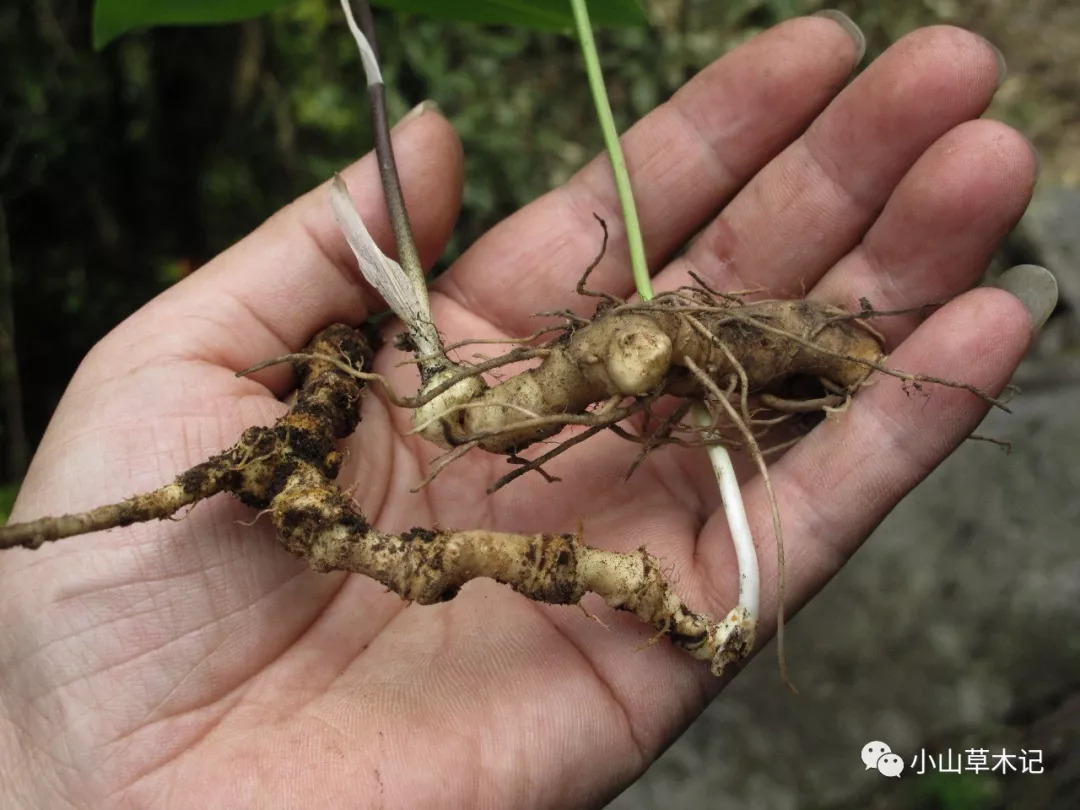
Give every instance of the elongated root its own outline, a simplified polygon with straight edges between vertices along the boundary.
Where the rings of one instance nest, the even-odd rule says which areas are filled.
[[[667,583],[658,561],[643,549],[623,554],[589,547],[573,534],[526,535],[478,530],[464,531],[417,529],[394,535],[377,530],[333,482],[343,458],[334,448],[335,440],[351,434],[359,421],[359,404],[365,383],[351,371],[370,365],[371,353],[362,335],[340,324],[320,332],[296,367],[301,383],[295,406],[271,427],[249,427],[235,446],[187,471],[159,490],[87,512],[0,527],[0,548],[36,548],[47,541],[169,516],[180,508],[225,490],[252,507],[268,510],[286,548],[318,571],[345,570],[370,576],[408,600],[427,605],[451,599],[468,580],[490,577],[533,599],[554,604],[576,604],[588,591],[600,595],[611,607],[633,613],[695,657],[709,662],[718,676],[727,665],[748,655],[753,640],[727,624],[690,611]]]
[[[694,364],[715,380],[723,380],[740,368],[745,369],[744,393],[767,391],[794,376],[828,379],[839,390],[852,393],[881,362],[884,353],[877,335],[834,307],[806,301],[767,301],[750,304],[718,303],[700,290],[693,296],[681,293],[663,295],[646,304],[616,306],[601,313],[592,323],[546,346],[542,365],[489,388],[478,376],[468,377],[415,410],[414,422],[424,437],[448,448],[471,442],[490,452],[512,453],[559,432],[567,423],[597,424],[597,415],[586,416],[590,405],[624,397],[643,397],[660,393],[697,398],[705,394],[689,367]],[[625,412],[613,408],[609,424],[625,418]],[[427,390],[446,384],[441,380],[432,380]]]
[[[702,385],[702,375],[738,398],[741,423],[761,431],[799,414],[832,413],[843,409],[873,371],[893,377],[920,391],[925,382],[963,389],[991,405],[1009,411],[1003,402],[975,386],[887,367],[882,338],[865,323],[870,317],[902,313],[870,309],[868,305],[856,316],[829,305],[808,300],[743,302],[738,295],[716,293],[699,288],[684,288],[643,303],[627,304],[607,299],[592,322],[580,319],[554,340],[540,347],[520,347],[471,367],[451,364],[438,375],[427,379],[419,395],[405,398],[390,394],[393,402],[413,409],[414,432],[460,456],[463,445],[516,457],[524,448],[555,435],[569,424],[610,430],[645,445],[645,453],[664,443],[693,444],[670,436],[678,425],[667,424],[650,436],[632,436],[617,424],[664,395],[694,400],[714,398],[715,386]],[[541,358],[541,365],[490,386],[480,375],[500,365]],[[538,458],[496,482],[494,490],[529,470],[545,473]],[[575,437],[543,455],[546,462],[582,439]],[[744,430],[723,441],[731,447],[748,447]],[[760,411],[773,412],[771,417],[759,418]]]
[[[485,576],[507,585],[531,599],[552,604],[577,604],[587,591],[600,595],[610,607],[633,613],[696,658],[710,662],[713,673],[720,676],[728,663],[741,660],[749,653],[752,639],[687,608],[666,581],[659,562],[642,548],[626,554],[587,547],[573,534],[514,534],[480,530],[460,531],[415,528],[398,536],[373,529],[336,487],[327,486],[318,469],[302,465],[295,469],[271,508],[285,547],[319,571],[344,570],[368,575],[408,600],[427,605],[452,599],[468,580]]]

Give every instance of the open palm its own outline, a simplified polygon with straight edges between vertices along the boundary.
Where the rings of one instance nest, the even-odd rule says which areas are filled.
[[[411,607],[362,576],[313,574],[276,544],[268,520],[222,497],[173,522],[141,525],[0,556],[0,778],[29,806],[199,806],[571,807],[600,805],[636,777],[720,689],[705,667],[664,642],[638,651],[650,629],[587,601],[605,625],[574,608],[539,606],[490,581],[472,582],[449,604]],[[803,18],[766,32],[707,69],[624,137],[658,290],[685,284],[692,269],[720,289],[762,288],[776,297],[804,295],[855,308],[862,296],[883,310],[948,299],[968,289],[1028,202],[1037,163],[1024,138],[1002,124],[978,119],[997,87],[999,67],[989,44],[956,28],[925,29],[902,40],[845,89],[857,53],[854,41],[829,18]],[[302,346],[316,330],[334,321],[359,323],[376,305],[334,225],[323,187],[288,207],[246,239],[132,316],[91,352],[69,387],[24,483],[13,520],[79,510],[158,486],[233,442],[244,427],[279,417],[291,381],[282,367],[237,380],[233,371]],[[622,479],[638,448],[601,434],[550,466],[563,482],[549,485],[532,473],[489,497],[484,488],[506,470],[505,459],[473,452],[414,495],[436,451],[407,434],[409,419],[371,390],[340,481],[382,530],[434,525],[527,532],[584,530],[586,543],[620,550],[645,545],[672,570],[677,590],[692,608],[720,616],[736,602],[735,566],[712,477],[702,453],[671,448],[653,454],[627,484]],[[947,388],[910,394],[890,378],[864,389],[846,415],[821,425],[771,468],[787,536],[790,602],[803,603],[839,568],[888,510],[970,432],[985,409],[973,396]],[[603,160],[495,228],[438,281],[431,296],[437,323],[448,339],[520,336],[536,330],[536,311],[577,307],[573,285],[599,246],[594,211],[612,227],[612,244],[591,283],[621,296],[632,291],[610,171]],[[1028,344],[1032,325],[1022,304],[1002,291],[968,291],[924,321],[908,315],[882,321],[893,365],[1001,389]],[[393,136],[422,254],[433,261],[453,225],[461,194],[461,148],[448,122],[430,111],[399,125]],[[391,243],[374,162],[369,156],[344,172],[361,212],[385,250]],[[748,479],[744,488],[763,563],[766,628],[772,621],[773,542],[760,480]],[[415,389],[415,372],[389,347],[375,363],[406,391]]]

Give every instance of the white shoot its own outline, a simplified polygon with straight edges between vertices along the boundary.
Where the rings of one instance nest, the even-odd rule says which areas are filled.
[[[372,47],[356,22],[351,7],[350,0],[341,0],[341,4],[345,14],[348,26],[357,44],[368,85],[382,84],[383,80],[379,66]]]
[[[726,448],[721,445],[710,445],[707,449],[720,491],[722,501],[736,554],[739,576],[739,604],[724,623],[732,623],[732,631],[738,625],[743,625],[752,637],[760,609],[760,578],[756,552],[739,485],[731,458]],[[712,423],[712,417],[703,405],[694,406],[694,417],[700,427],[709,427]]]

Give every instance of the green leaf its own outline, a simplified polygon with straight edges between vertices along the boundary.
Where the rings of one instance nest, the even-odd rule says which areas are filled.
[[[210,24],[236,21],[255,17],[289,1],[287,0],[96,0],[93,18],[93,46],[97,51],[122,34],[137,28],[160,25]]]
[[[121,34],[136,28],[161,25],[206,24],[229,22],[255,17],[285,3],[289,0],[96,0],[93,23],[93,46],[99,50]],[[403,11],[419,13],[450,20],[511,25],[548,30],[570,30],[574,26],[569,0],[373,0],[373,5]],[[640,25],[647,22],[639,0],[593,0],[588,6],[594,25]]]
[[[372,0],[373,5],[404,11],[415,12],[451,20],[512,25],[547,30],[569,30],[573,28],[574,20],[569,0],[454,0]],[[621,26],[645,24],[646,20],[640,0],[591,0],[588,5],[590,17],[594,26]]]

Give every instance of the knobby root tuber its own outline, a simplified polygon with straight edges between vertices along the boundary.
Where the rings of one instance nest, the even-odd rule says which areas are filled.
[[[574,330],[547,347],[542,365],[489,388],[474,376],[416,409],[414,419],[428,440],[450,447],[472,442],[491,452],[515,452],[562,430],[568,414],[583,415],[593,403],[648,396],[655,392],[684,397],[701,397],[704,393],[687,364],[694,363],[722,385],[730,377],[744,375],[747,393],[769,390],[794,376],[825,378],[844,393],[853,393],[883,356],[878,336],[835,308],[806,301],[767,301],[750,304],[719,304],[709,295],[698,292],[663,295],[646,304],[616,306],[600,314],[588,327]]]

